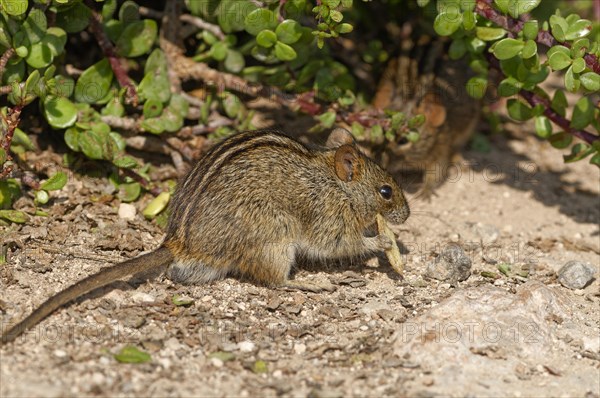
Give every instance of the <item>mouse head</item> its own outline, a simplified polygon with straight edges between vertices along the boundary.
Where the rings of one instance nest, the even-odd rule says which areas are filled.
[[[360,151],[351,133],[344,129],[336,128],[329,136],[326,145],[329,149],[335,150],[334,159],[334,170],[336,175],[342,183],[342,188],[347,192],[349,197],[354,200],[353,207],[362,213],[361,215],[367,223],[373,222],[378,213],[392,223],[398,224],[404,222],[408,217],[410,212],[402,190],[393,177]]]

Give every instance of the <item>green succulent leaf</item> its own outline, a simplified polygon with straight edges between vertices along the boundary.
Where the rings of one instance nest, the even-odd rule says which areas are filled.
[[[448,36],[454,33],[461,27],[463,18],[461,13],[455,12],[452,7],[451,11],[444,11],[438,14],[434,21],[434,28],[437,33],[442,36]]]
[[[145,118],[150,118],[159,116],[162,112],[163,108],[163,104],[161,101],[153,100],[147,100],[144,104],[143,110],[143,114]]]
[[[593,92],[597,92],[600,91],[600,75],[596,73],[592,72],[588,72],[583,74],[580,76],[580,81],[584,88],[588,90]]]
[[[280,23],[277,27],[275,31],[278,40],[286,44],[292,44],[297,42],[302,36],[302,26],[297,22],[291,19],[287,19]]]
[[[47,96],[43,102],[44,115],[49,124],[53,127],[59,129],[63,129],[71,126],[76,122],[78,113],[77,109],[73,103],[66,97],[61,97]]]
[[[449,57],[454,60],[460,59],[461,58],[466,54],[467,50],[467,46],[464,39],[457,39],[453,40],[449,48],[448,53]]]
[[[557,51],[550,54],[548,60],[550,67],[554,70],[561,70],[571,65],[572,61],[570,55],[562,51]]]
[[[518,121],[525,121],[529,119],[533,116],[532,109],[522,101],[518,99],[508,99],[507,106],[508,112],[510,117]]]
[[[567,99],[565,94],[563,90],[556,90],[551,103],[551,108],[562,116],[564,117],[566,114],[566,109],[568,105]]]
[[[140,124],[140,126],[144,131],[149,132],[155,134],[160,134],[164,132],[166,128],[165,129],[165,124],[162,119],[158,118],[150,118],[143,120]]]
[[[22,28],[26,35],[30,43],[33,44],[40,42],[46,33],[47,27],[47,21],[44,12],[40,9],[35,8],[31,10],[23,24]]]
[[[227,55],[225,59],[224,64],[226,70],[233,73],[237,73],[241,72],[245,65],[245,59],[241,52],[236,50],[229,49],[227,52]]]
[[[127,346],[122,349],[118,353],[113,355],[116,360],[121,363],[145,363],[151,361],[151,355],[145,352],[140,350],[134,346]]]
[[[342,21],[343,19],[343,14],[340,12],[336,10],[330,10],[330,14],[329,15],[332,20],[338,23]]]
[[[124,202],[132,202],[138,199],[141,193],[141,185],[135,181],[131,183],[125,183],[119,185],[119,198]]]
[[[318,118],[323,126],[323,127],[327,128],[331,128],[335,122],[337,116],[336,112],[332,111],[328,111],[320,115]]]
[[[56,16],[56,26],[62,27],[67,33],[77,33],[87,28],[92,14],[89,8],[81,2],[73,2],[73,5],[66,8],[60,8]]]
[[[156,22],[153,20],[147,19],[145,20],[132,22],[127,25],[118,39],[116,45],[117,53],[122,56],[129,57],[136,57],[148,53],[151,49],[156,39],[158,30]]]
[[[17,16],[24,14],[28,8],[28,0],[0,0],[0,9],[7,13],[8,15]]]
[[[277,25],[277,18],[271,10],[260,8],[251,12],[245,17],[244,22],[244,26],[246,31],[251,34],[255,36],[262,31],[266,29],[271,30],[275,29]]]
[[[84,71],[78,79],[75,86],[74,97],[77,102],[92,104],[101,102],[104,97],[109,93],[110,87],[114,76],[108,60],[104,58]]]
[[[297,53],[296,52],[293,48],[286,44],[279,41],[275,44],[275,56],[281,61],[289,61],[293,60],[297,57]]]
[[[524,46],[521,54],[524,59],[528,59],[533,57],[538,54],[537,53],[537,43],[533,40],[527,40]]]
[[[65,142],[70,149],[77,152],[80,151],[79,141],[79,131],[77,128],[73,127],[72,128],[68,128],[65,132],[64,137]]]
[[[227,55],[228,48],[228,44],[222,41],[218,42],[216,42],[211,48],[209,52],[209,55],[214,59],[218,61],[223,61]]]
[[[568,147],[572,142],[572,136],[569,134],[564,132],[560,132],[558,133],[552,134],[549,138],[549,142],[550,142],[552,146],[558,149],[563,149]]]
[[[474,98],[479,99],[483,98],[485,94],[487,89],[488,81],[486,77],[476,76],[469,79],[467,83],[467,90],[468,94]]]
[[[222,0],[218,2],[218,6],[216,11],[218,24],[225,33],[237,32],[246,29],[246,21],[248,21],[248,16],[254,11],[258,9],[257,5],[250,1],[230,0]],[[272,23],[275,23],[270,28],[274,29],[277,21],[272,12],[271,13],[273,16]],[[254,18],[260,19],[255,13],[249,20],[255,22]],[[251,33],[254,35],[257,33]],[[204,3],[200,1],[199,3]]]
[[[0,209],[9,209],[17,198],[21,196],[21,190],[19,185],[15,179],[6,179],[4,180],[0,180]]]
[[[140,84],[138,89],[138,93],[140,97],[153,104],[152,106],[156,103],[166,103],[169,99],[171,95],[168,77],[166,72],[158,72],[157,74],[149,73],[145,75]]]
[[[178,294],[176,294],[172,296],[172,303],[176,306],[183,306],[185,307],[190,306],[194,303],[194,299],[191,298],[186,296],[182,296]]]
[[[60,190],[66,185],[67,181],[67,174],[63,172],[56,172],[52,177],[40,184],[40,188],[47,191]]]
[[[138,163],[137,162],[134,158],[130,156],[125,155],[116,158],[112,161],[114,165],[120,168],[124,168],[128,169],[137,167]]]
[[[575,22],[569,25],[565,33],[565,38],[568,40],[572,40],[583,37],[587,36],[592,30],[592,24],[590,20],[580,19]]]
[[[568,91],[572,92],[576,92],[579,88],[581,84],[577,75],[574,71],[572,64],[567,70],[565,74],[565,87]]]
[[[131,0],[127,0],[121,6],[118,16],[119,20],[125,23],[129,23],[134,21],[138,21],[140,18],[139,9],[139,5],[135,2]]]
[[[87,130],[80,133],[78,139],[79,146],[82,152],[88,157],[96,160],[103,159],[104,151],[103,147],[104,143],[101,136],[97,133],[92,130]]]
[[[502,13],[507,14],[509,10],[509,5],[510,7],[511,0],[494,0],[494,2],[496,6]]]
[[[528,40],[533,40],[538,37],[537,36],[539,31],[539,25],[537,20],[528,20],[523,26],[523,34],[525,39]]]
[[[256,40],[257,44],[261,46],[266,48],[270,48],[276,44],[277,40],[277,34],[271,30],[267,29],[265,29],[258,33],[257,37],[256,35]]]
[[[32,45],[29,49],[28,53],[25,58],[26,61],[29,66],[39,69],[44,68],[49,65],[53,60],[53,56],[51,47],[47,43],[39,42]]]
[[[574,59],[572,64],[573,72],[578,74],[584,71],[586,67],[586,64],[584,59],[582,58],[578,58]]]
[[[11,222],[21,224],[25,223],[29,220],[29,216],[25,213],[21,211],[11,210],[0,210],[0,218],[3,219],[7,220]]]
[[[243,106],[241,100],[235,95],[230,93],[226,93],[225,97],[223,100],[223,107],[228,117],[232,118],[236,118],[239,114]]]
[[[569,163],[581,160],[595,152],[594,148],[592,148],[589,144],[583,143],[576,143],[571,149],[571,154],[563,156],[565,163]]]
[[[17,127],[14,131],[14,134],[11,146],[16,145],[21,146],[28,150],[34,150],[35,148],[34,144],[33,143],[27,134]],[[0,162],[1,165],[4,162]]]
[[[506,35],[507,31],[501,28],[497,28],[481,26],[476,28],[476,36],[480,39],[486,41],[493,41],[498,40],[502,38]]]
[[[42,189],[35,193],[35,200],[34,198],[35,203],[39,204],[44,205],[50,200],[50,196],[47,191],[45,191]]]
[[[512,58],[517,55],[521,52],[525,44],[522,40],[515,39],[509,38],[505,38],[495,43],[493,48],[493,52],[496,57],[501,60],[506,60]]]
[[[142,212],[145,218],[149,219],[153,219],[155,217],[161,212],[166,209],[169,202],[171,196],[169,192],[161,192],[158,196],[153,199],[145,208]]]
[[[512,17],[515,18],[519,17],[520,15],[528,13],[538,6],[541,2],[541,0],[510,0],[509,12]]]
[[[575,129],[584,129],[587,125],[591,123],[594,118],[594,112],[595,108],[591,100],[587,97],[582,97],[576,104],[574,108],[570,126]]]
[[[547,117],[543,116],[537,116],[535,119],[535,126],[536,132],[539,137],[544,138],[546,139],[550,137],[552,133],[552,126],[550,121]]]
[[[45,36],[42,39],[42,41],[50,50],[53,56],[57,56],[63,53],[65,45],[67,41],[67,33],[62,29],[58,27],[51,27],[47,29]]]
[[[516,79],[512,77],[508,77],[500,82],[498,89],[498,94],[504,97],[508,97],[512,96],[516,94],[523,88],[524,84]]]

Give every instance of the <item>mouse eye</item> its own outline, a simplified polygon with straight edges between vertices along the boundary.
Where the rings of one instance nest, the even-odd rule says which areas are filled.
[[[388,185],[384,185],[379,188],[379,192],[382,197],[386,200],[390,200],[392,197],[393,190],[391,189],[393,188]]]

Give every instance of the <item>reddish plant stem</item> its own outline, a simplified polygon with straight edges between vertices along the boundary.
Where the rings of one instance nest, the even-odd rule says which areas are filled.
[[[122,173],[126,176],[127,176],[131,178],[135,181],[137,182],[145,188],[149,187],[148,186],[148,181],[145,179],[140,175],[134,171],[130,169],[121,169]]]
[[[544,115],[568,133],[580,139],[589,144],[600,139],[600,137],[597,136],[584,130],[573,129],[570,125],[570,121],[553,110],[549,101],[529,91],[521,89],[519,95],[522,97],[533,107],[537,105],[542,105],[544,108]]]
[[[8,60],[14,55],[15,51],[13,48],[10,48],[4,52],[0,58],[0,78],[3,76]]]
[[[5,161],[11,161],[12,157],[10,154],[10,149],[15,129],[16,129],[20,121],[20,117],[23,106],[18,105],[13,108],[7,108],[7,115],[4,119],[4,123],[7,127],[6,131],[3,132],[3,136],[0,144],[2,148],[5,152],[7,157]],[[0,172],[0,178],[5,178],[13,169],[12,164],[6,167],[3,163]]]
[[[92,1],[86,0],[86,4],[90,8],[92,15],[90,19],[90,28],[105,56],[108,59],[114,74],[121,87],[126,88],[126,95],[125,102],[137,106],[138,102],[138,97],[135,87],[123,67],[120,59],[115,52],[114,47],[108,38],[102,26],[102,17],[93,7]]]
[[[590,144],[600,139],[600,137],[584,130],[573,129],[570,125],[570,121],[556,112],[551,107],[551,103],[546,99],[537,95],[533,92],[521,89],[518,94],[522,97],[533,107],[541,104],[544,108],[544,115],[554,123],[568,133]],[[499,60],[491,54],[487,54],[487,59],[491,67],[495,69],[503,78],[505,76],[500,67]]]
[[[475,12],[508,31],[514,36],[522,30],[525,22],[523,21],[517,20],[509,16],[505,16],[492,7],[492,0],[476,0]],[[536,41],[541,44],[550,47],[557,45],[561,45],[570,48],[570,44],[558,42],[551,34],[549,31],[543,30],[539,30]],[[600,74],[600,62],[596,56],[592,54],[585,54],[583,58],[586,62],[587,66],[596,73]]]

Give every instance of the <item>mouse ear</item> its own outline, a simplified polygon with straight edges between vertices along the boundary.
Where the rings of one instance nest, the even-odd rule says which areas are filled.
[[[445,122],[447,114],[446,109],[441,103],[439,99],[436,95],[432,93],[427,93],[423,98],[417,109],[417,113],[421,113],[426,117],[425,124],[430,127],[436,128],[440,126]]]
[[[355,141],[353,136],[348,130],[341,128],[335,128],[330,134],[328,138],[326,143],[326,147],[332,149],[340,147],[343,145],[355,145]]]
[[[336,151],[335,156],[335,172],[339,179],[345,182],[355,181],[361,174],[364,165],[364,161],[355,145],[341,145]]]

